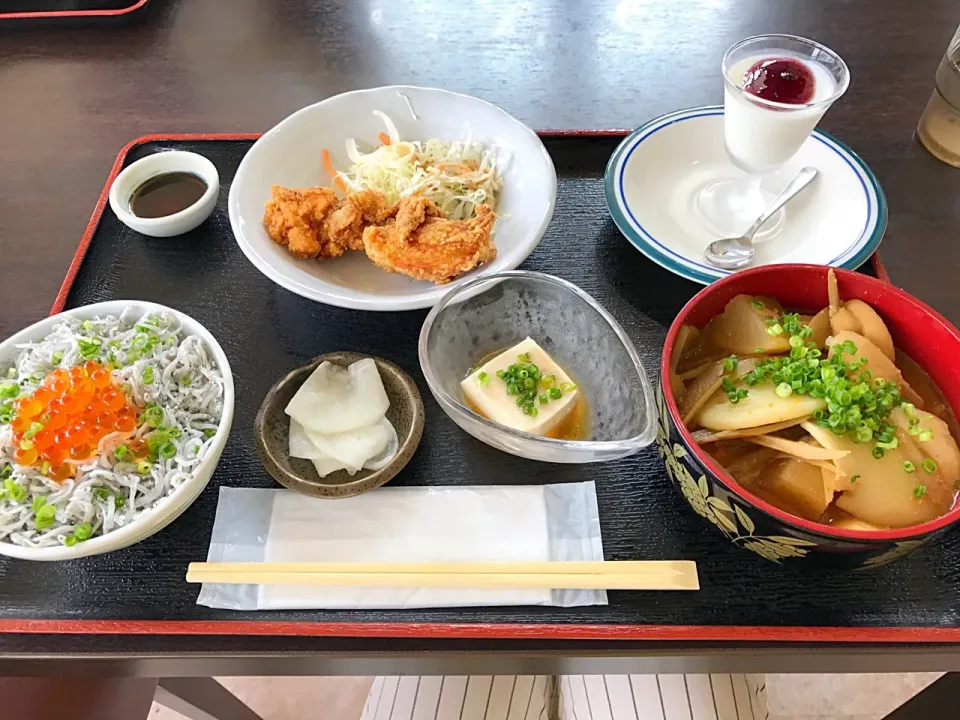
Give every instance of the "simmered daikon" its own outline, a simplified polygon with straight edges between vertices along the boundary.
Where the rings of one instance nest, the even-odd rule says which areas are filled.
[[[681,414],[695,441],[703,445],[738,482],[781,509],[804,518],[854,530],[909,527],[948,513],[955,501],[960,473],[960,448],[952,432],[960,427],[938,389],[918,366],[896,350],[885,322],[869,304],[855,298],[844,303],[832,270],[828,274],[829,306],[810,316],[786,312],[774,298],[741,295],[729,300],[723,312],[704,326],[695,343],[685,342],[696,335],[681,331],[685,346],[671,359],[672,387],[683,386],[679,391]],[[905,380],[900,364],[907,368],[911,382]]]

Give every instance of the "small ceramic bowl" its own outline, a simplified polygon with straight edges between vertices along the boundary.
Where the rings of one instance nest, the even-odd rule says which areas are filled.
[[[813,557],[818,563],[843,567],[876,567],[900,558],[947,530],[960,520],[960,505],[935,520],[914,527],[877,531],[858,531],[841,529],[802,519],[771,505],[739,485],[692,438],[682,421],[669,384],[669,359],[681,325],[687,324],[702,327],[723,309],[728,301],[738,294],[763,295],[777,298],[785,308],[811,311],[828,306],[826,266],[787,264],[745,270],[715,282],[700,292],[679,312],[667,335],[661,363],[661,378],[656,396],[660,421],[656,438],[670,479],[695,511],[734,544],[777,562]],[[842,299],[859,299],[871,305],[880,315],[891,332],[896,347],[907,353],[927,372],[944,393],[955,413],[960,412],[960,335],[960,331],[931,308],[894,286],[857,272],[835,270]]]
[[[419,339],[419,360],[430,390],[442,408],[455,423],[474,437],[500,450],[528,459],[559,463],[582,463],[606,461],[634,454],[651,443],[655,436],[653,393],[637,351],[621,326],[590,296],[569,282],[537,272],[511,271],[476,279],[449,292],[426,317]],[[589,405],[591,434],[589,440],[563,440],[549,438],[518,431],[480,416],[464,404],[460,382],[480,359],[512,346],[530,336],[577,382]]]
[[[320,478],[311,461],[288,457],[289,419],[284,410],[290,400],[310,374],[324,361],[345,367],[369,356],[353,352],[334,352],[322,355],[290,372],[269,390],[259,410],[254,423],[254,435],[261,460],[269,474],[283,486],[309,496],[323,498],[344,498],[358,495],[386,484],[404,468],[415,452],[422,436],[425,414],[421,396],[413,379],[396,364],[374,356],[390,405],[385,417],[394,425],[399,441],[398,450],[394,459],[382,469],[374,471],[362,469],[352,476],[343,469]]]
[[[217,169],[210,160],[199,154],[183,151],[164,151],[149,155],[131,164],[120,173],[114,181],[109,192],[109,200],[111,208],[121,222],[136,231],[152,237],[163,238],[183,234],[196,228],[210,216],[216,204],[219,194],[219,177]],[[136,190],[145,182],[156,176],[173,172],[188,172],[201,178],[207,186],[207,190],[194,204],[177,213],[157,218],[144,218],[134,215],[130,209],[131,200]]]

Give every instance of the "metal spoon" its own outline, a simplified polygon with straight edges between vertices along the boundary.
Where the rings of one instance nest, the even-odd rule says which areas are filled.
[[[735,270],[749,265],[754,259],[756,252],[752,241],[755,234],[778,210],[802,191],[819,174],[816,169],[808,166],[803,168],[783,189],[749,229],[741,237],[722,239],[710,243],[704,252],[704,258],[711,264],[722,269]]]

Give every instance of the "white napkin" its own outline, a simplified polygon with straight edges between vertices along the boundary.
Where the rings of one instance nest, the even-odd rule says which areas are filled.
[[[593,482],[543,486],[416,488],[383,488],[355,498],[336,500],[313,499],[288,491],[222,489],[208,561],[321,562],[540,561],[604,559]],[[251,586],[204,584],[198,604],[239,609],[322,609],[444,607],[515,605],[570,605],[605,604],[607,595],[601,591],[561,590],[484,590],[417,588],[337,588],[278,585]],[[240,526],[252,532],[237,544]]]

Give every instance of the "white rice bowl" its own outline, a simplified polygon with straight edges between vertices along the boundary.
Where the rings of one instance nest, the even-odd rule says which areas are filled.
[[[209,331],[187,315],[162,305],[140,301],[119,300],[93,304],[44,319],[0,343],[0,369],[13,366],[24,351],[17,346],[42,341],[68,318],[81,322],[112,316],[133,320],[152,314],[173,316],[182,328],[180,346],[187,338],[198,337],[215,368],[222,386],[222,405],[218,400],[217,407],[221,408],[215,434],[205,443],[198,462],[192,465],[186,477],[179,477],[177,482],[162,489],[161,496],[129,522],[70,546],[62,544],[46,547],[15,544],[8,539],[0,541],[0,554],[28,560],[51,561],[66,560],[108,552],[129,546],[159,531],[185,511],[206,487],[224,449],[232,424],[235,394],[232,374],[228,360],[221,346]],[[65,353],[63,365],[69,368],[69,356]],[[135,397],[139,390],[134,386],[133,390]]]

